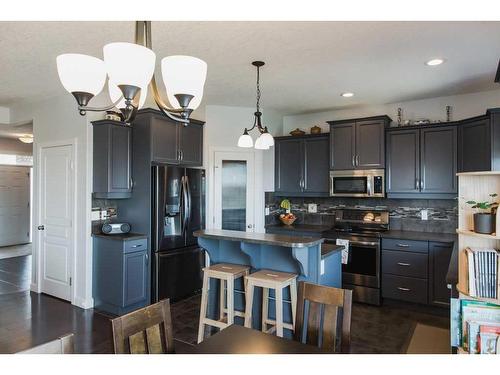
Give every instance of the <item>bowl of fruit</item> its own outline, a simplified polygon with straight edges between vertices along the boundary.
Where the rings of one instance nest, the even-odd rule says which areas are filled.
[[[279,217],[281,222],[286,225],[291,225],[296,221],[297,217],[292,213],[287,213],[285,214],[281,214]]]

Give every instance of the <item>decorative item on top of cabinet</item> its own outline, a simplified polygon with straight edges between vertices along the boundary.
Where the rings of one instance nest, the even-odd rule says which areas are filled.
[[[320,127],[316,125],[312,127],[311,126],[310,133],[313,134],[320,134],[321,132],[321,127]]]
[[[398,126],[402,126],[403,122],[403,112],[402,108],[398,107],[397,110],[397,124]]]
[[[306,134],[305,131],[302,130],[298,128],[297,128],[293,130],[288,133],[293,136],[302,136]]]
[[[387,115],[380,116],[336,121],[327,121],[330,126],[330,169],[335,170],[370,169],[376,169],[385,168],[385,135],[384,130],[392,121]]]
[[[445,107],[446,115],[446,122],[451,122],[452,120],[452,106],[448,105]]]
[[[133,184],[132,180],[131,153],[131,134],[132,130],[130,126],[123,122],[110,120],[101,120],[92,122],[93,128],[93,198],[116,199],[130,198]]]
[[[329,196],[329,142],[328,133],[323,134],[285,137],[276,137],[275,142],[275,196],[281,196],[295,197],[306,196]]]

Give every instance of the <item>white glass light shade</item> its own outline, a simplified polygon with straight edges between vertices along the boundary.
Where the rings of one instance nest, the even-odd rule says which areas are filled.
[[[23,136],[22,136],[18,138],[21,142],[29,144],[33,143],[33,135],[25,135]]]
[[[110,80],[117,85],[130,85],[143,88],[148,85],[154,73],[156,56],[154,52],[150,49],[133,43],[118,42],[108,44],[103,47],[103,52],[105,67]]]
[[[121,91],[117,85],[112,82],[113,81],[108,80],[108,89],[111,100],[114,103],[123,96],[122,92]],[[147,94],[147,87],[149,86],[143,86],[145,87],[141,87],[141,89],[138,108],[142,108],[146,100]],[[125,100],[123,97],[118,104],[115,106],[120,109],[126,107]]]
[[[65,89],[69,92],[84,92],[96,95],[100,93],[104,86],[106,78],[106,74],[105,65],[103,61],[95,57],[81,54],[63,54],[58,56],[56,60],[57,64],[57,69],[60,80]]]
[[[264,138],[262,133],[257,139],[255,143],[255,149],[258,149],[265,150],[269,149],[269,146],[266,141],[266,137],[265,136]]]
[[[238,147],[249,148],[253,147],[253,141],[251,136],[247,134],[242,134],[244,135],[241,135],[238,141]]]
[[[261,135],[260,138],[263,138],[264,145],[266,145],[269,149],[269,147],[274,146],[274,139],[270,133],[266,132]]]
[[[169,102],[175,108],[181,108],[175,96],[177,94],[186,94],[195,96],[187,107],[194,110],[200,105],[207,73],[207,64],[202,60],[198,58],[189,56],[177,55],[163,58],[161,64],[162,76],[166,89]]]

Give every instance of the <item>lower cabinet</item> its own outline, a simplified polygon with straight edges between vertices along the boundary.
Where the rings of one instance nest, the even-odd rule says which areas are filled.
[[[450,294],[446,281],[446,276],[450,261],[454,243],[398,239],[382,239],[382,297],[403,301],[440,306],[449,306]]]
[[[94,237],[93,256],[93,295],[95,308],[116,315],[121,315],[145,306],[149,304],[149,251],[147,245],[147,239],[121,240],[117,238]]]

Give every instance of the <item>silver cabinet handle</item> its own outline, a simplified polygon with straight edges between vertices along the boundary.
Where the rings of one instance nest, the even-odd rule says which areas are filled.
[[[145,262],[147,266],[149,263],[149,256],[147,252],[145,255]]]
[[[402,287],[397,287],[398,290],[403,291],[411,291],[411,289]]]
[[[359,167],[359,155],[356,155],[356,159],[355,157],[356,162],[355,162],[357,167],[358,165]]]
[[[420,182],[419,184],[419,179],[416,179],[415,182],[415,189],[418,190],[419,190]]]
[[[422,178],[420,181],[420,190],[424,190],[425,186],[424,180]]]
[[[355,155],[352,155],[352,166],[355,167],[356,166],[355,161]]]
[[[404,266],[409,266],[412,264],[402,262],[398,262],[397,265]]]
[[[183,150],[181,150],[180,153],[181,157],[180,155],[181,159],[182,162],[183,159],[183,155],[184,157]]]
[[[136,244],[138,245],[133,245],[132,248],[136,248],[144,246],[141,244]]]
[[[403,244],[399,243],[397,245],[398,247],[402,247],[407,248],[411,246],[407,244]]]

